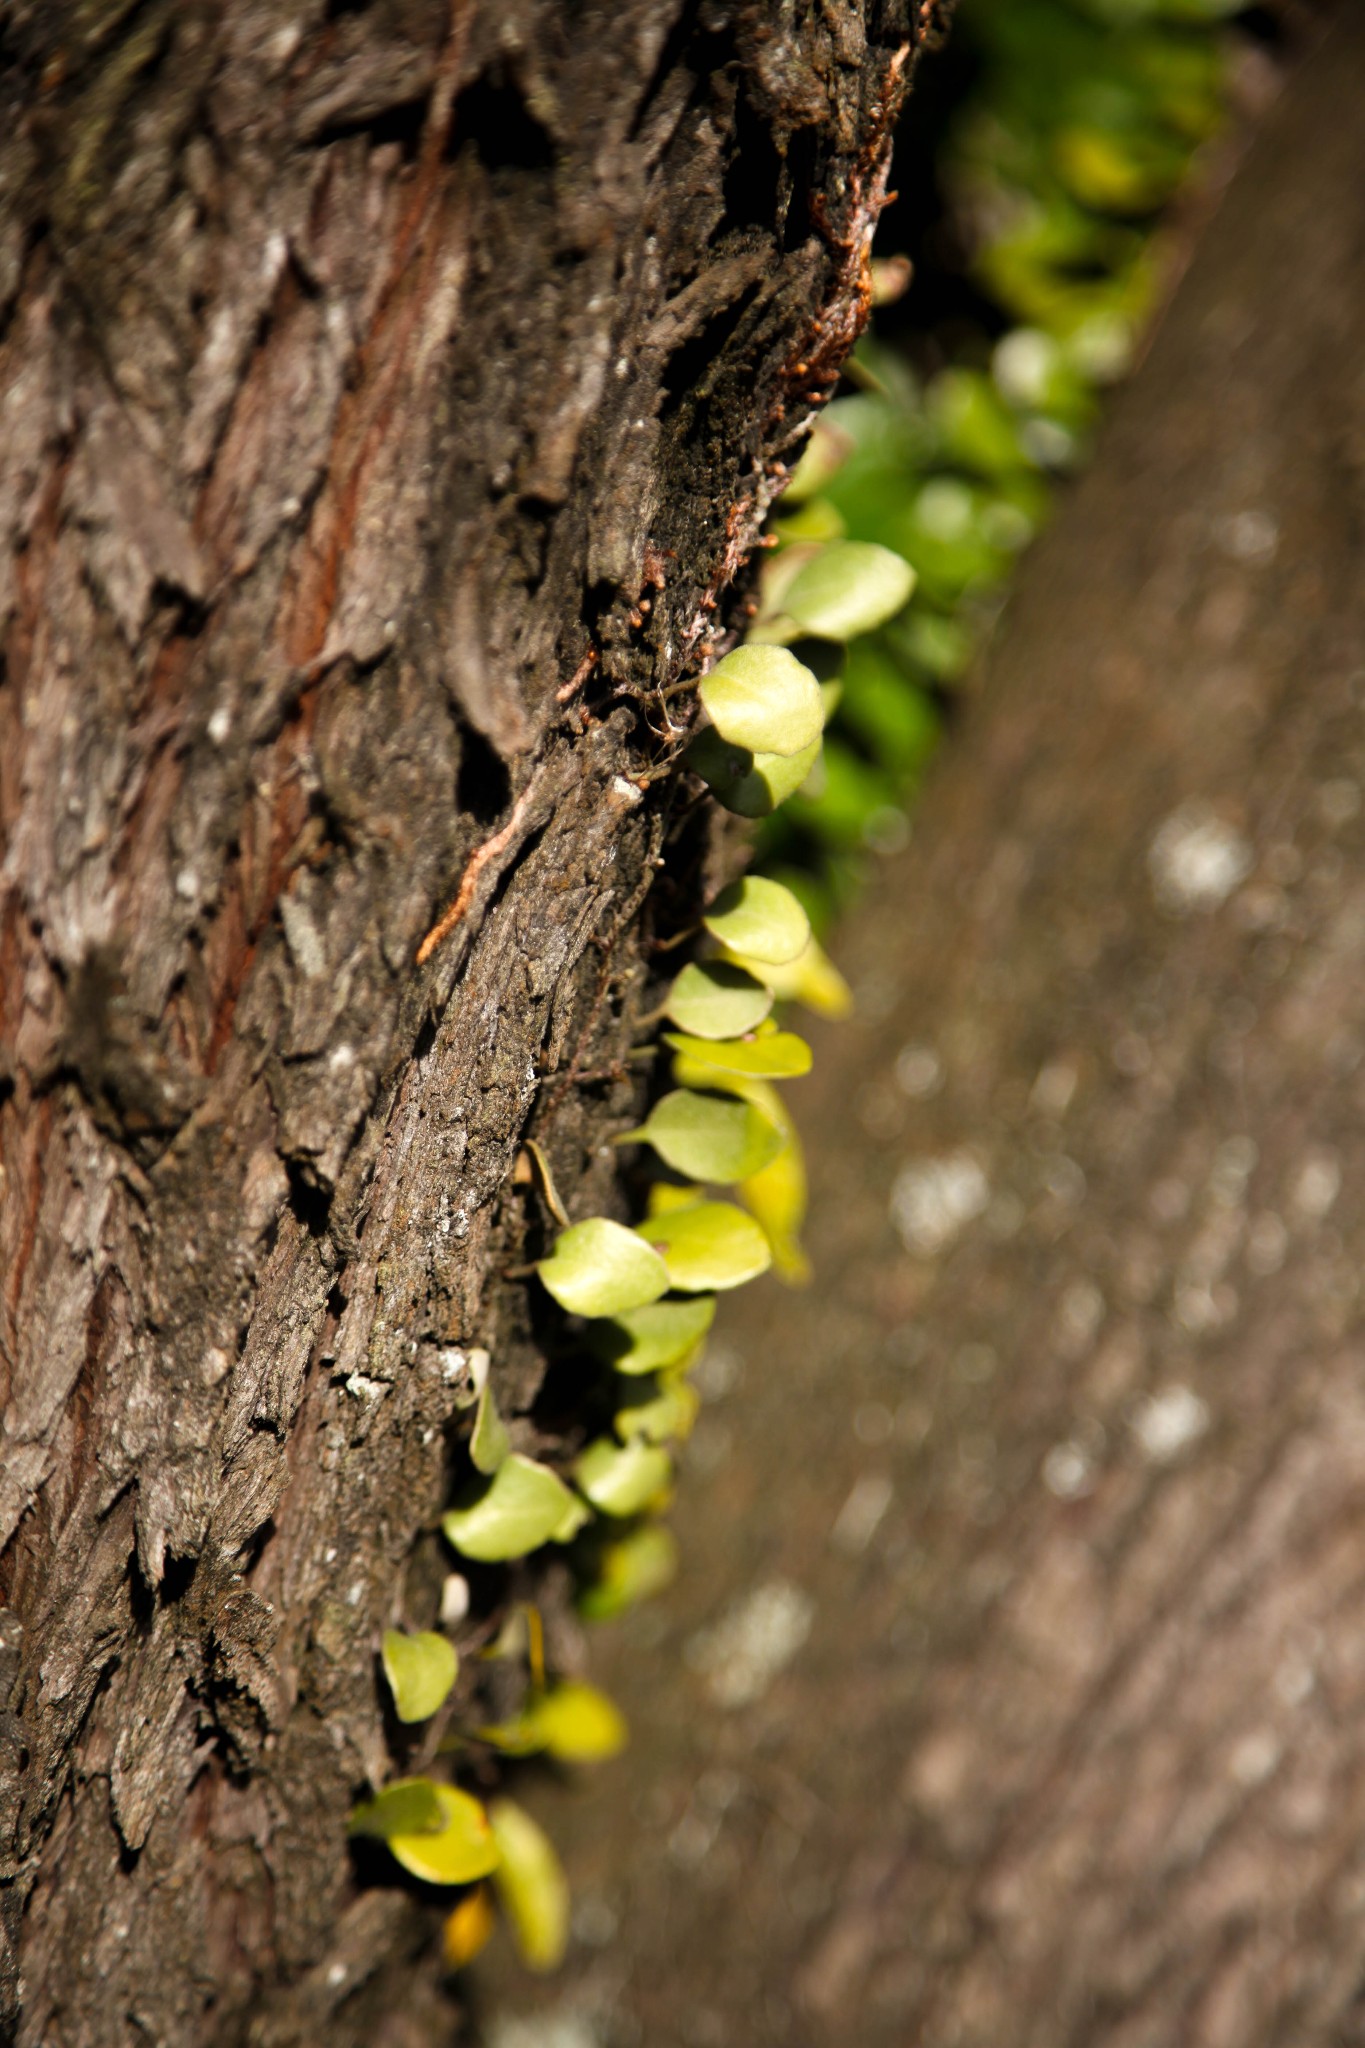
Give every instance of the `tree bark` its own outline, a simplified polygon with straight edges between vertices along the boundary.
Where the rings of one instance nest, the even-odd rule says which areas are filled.
[[[580,1214],[612,1200],[602,1139],[634,1092],[618,1066],[652,997],[651,938],[685,928],[711,860],[702,831],[674,821],[670,692],[723,643],[736,578],[801,434],[865,315],[867,246],[884,187],[890,130],[928,11],[885,0],[782,7],[635,0],[565,9],[538,1],[18,0],[0,54],[8,114],[0,147],[0,1047],[0,1275],[4,1975],[0,2026],[30,2045],[434,2041],[449,2026],[425,1954],[433,1915],[398,1888],[359,1888],[344,1839],[349,1804],[405,1754],[380,1708],[374,1654],[384,1625],[431,1621],[440,1569],[429,1532],[450,1468],[462,1348],[485,1343],[522,1448],[556,1448],[530,1413],[546,1360],[527,1289],[501,1277],[541,1249],[543,1212],[509,1177],[518,1145],[534,1130]],[[418,944],[449,904],[462,913],[421,965]],[[683,856],[645,904],[662,844]]]
[[[970,717],[843,948],[862,1013],[821,1038],[800,1113],[816,1175],[809,1301],[738,1300],[717,1331],[737,1387],[700,1427],[675,1517],[687,1572],[657,1615],[640,1614],[603,1668],[639,1731],[606,1796],[545,1795],[593,1929],[619,1930],[545,1997],[600,2018],[596,2039],[698,2048],[1337,2048],[1365,2040],[1365,1324],[1365,1117],[1360,961],[1365,920],[1365,607],[1360,576],[1365,487],[1365,19],[1348,9],[1266,122],[1080,485],[1027,567]],[[779,1615],[812,1623],[787,1670],[741,1696],[734,1658],[762,1677]]]

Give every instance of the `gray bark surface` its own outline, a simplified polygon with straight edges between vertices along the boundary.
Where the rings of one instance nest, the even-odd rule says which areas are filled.
[[[969,718],[843,945],[861,1014],[819,1035],[814,1078],[794,1097],[816,1173],[810,1297],[752,1294],[725,1311],[716,1340],[744,1375],[701,1423],[675,1516],[686,1572],[656,1614],[635,1617],[597,1666],[631,1713],[637,1746],[603,1782],[541,1797],[584,1904],[573,1972],[542,1999],[586,2016],[596,2040],[661,2048],[1342,2048],[1365,2039],[1365,806],[1365,128],[1365,19],[1350,9],[1265,122],[1083,480],[1026,568]],[[806,1599],[811,1633],[765,1684],[763,1654],[798,1640]],[[506,2006],[532,2005],[489,1966]]]
[[[914,35],[897,0],[787,7],[393,0],[19,2],[0,51],[0,1321],[1,2031],[29,2045],[433,2042],[451,2026],[428,1958],[435,1912],[397,1887],[359,1887],[343,1831],[355,1795],[418,1753],[383,1716],[375,1653],[385,1625],[431,1623],[442,1566],[430,1532],[454,1465],[461,1349],[485,1343],[521,1449],[559,1453],[528,1413],[545,1369],[543,1317],[505,1274],[543,1249],[545,1211],[510,1175],[523,1136],[536,1132],[577,1215],[612,1200],[608,1135],[635,1092],[619,1064],[652,997],[651,939],[686,926],[712,866],[695,824],[678,879],[645,902],[674,805],[665,699],[721,640],[732,586],[814,403],[825,395],[866,310],[866,254]],[[456,899],[464,914],[420,967],[421,938]]]

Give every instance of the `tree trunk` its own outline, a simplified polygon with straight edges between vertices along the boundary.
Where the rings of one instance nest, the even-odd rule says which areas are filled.
[[[425,1904],[356,1883],[343,1832],[355,1793],[393,1768],[374,1662],[384,1625],[431,1621],[440,1571],[428,1532],[443,1498],[464,1346],[486,1344],[523,1449],[545,1443],[527,1414],[545,1363],[526,1289],[501,1277],[540,1249],[540,1208],[509,1174],[532,1129],[581,1213],[611,1198],[601,1138],[633,1091],[613,1076],[651,999],[650,936],[685,928],[710,856],[695,822],[673,826],[669,692],[721,644],[735,579],[806,423],[859,327],[891,126],[928,12],[895,0],[555,7],[538,0],[17,1],[0,52],[8,116],[0,146],[0,817],[0,1271],[1,1275],[4,2020],[25,2044],[388,2043],[444,2037]],[[691,858],[644,904],[665,842]],[[419,965],[418,944],[448,904],[461,913]]]
[[[843,948],[861,1016],[822,1037],[800,1112],[816,1175],[809,1301],[738,1300],[717,1333],[733,1389],[698,1430],[676,1517],[687,1574],[604,1667],[638,1734],[604,1798],[545,1797],[593,1931],[619,1921],[616,1939],[545,1996],[602,2017],[599,2039],[720,2048],[1343,2048],[1365,2041],[1365,1079],[1360,960],[1365,939],[1365,128],[1365,17],[1350,9],[1268,119],[1082,482],[1028,566],[968,721]]]

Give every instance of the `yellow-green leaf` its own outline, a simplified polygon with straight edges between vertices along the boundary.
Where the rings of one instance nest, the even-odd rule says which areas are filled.
[[[679,1365],[693,1354],[712,1324],[716,1304],[713,1296],[684,1300],[662,1300],[620,1317],[592,1325],[587,1333],[594,1350],[620,1373],[628,1375],[644,1374]]]
[[[392,1630],[385,1632],[382,1642],[382,1661],[398,1720],[407,1723],[422,1721],[434,1714],[448,1697],[457,1676],[458,1660],[454,1646],[443,1636],[430,1630],[410,1634]]]
[[[666,1013],[682,1031],[704,1039],[726,1039],[742,1036],[764,1021],[772,1007],[772,991],[747,971],[724,962],[711,961],[686,965],[672,983]]]
[[[779,965],[768,964],[756,969],[774,993],[781,1000],[799,1000],[816,1013],[833,1018],[845,1017],[852,1010],[853,1000],[847,982],[813,937],[795,960]],[[734,957],[732,965],[747,969],[749,963]],[[684,1029],[695,1031],[695,1027],[678,1018]]]
[[[692,1063],[692,1069],[762,1079],[797,1079],[810,1071],[812,1060],[810,1046],[796,1034],[781,1030],[739,1040],[713,1041],[676,1033],[664,1033],[665,1043]],[[697,1174],[697,1178],[719,1178]]]
[[[803,632],[843,642],[875,629],[900,611],[912,593],[916,579],[914,568],[899,555],[876,543],[843,540],[830,543],[802,567],[783,593],[782,610]]]
[[[481,1392],[469,1444],[470,1456],[477,1470],[489,1477],[495,1473],[510,1452],[510,1440],[508,1432],[497,1411],[492,1392],[491,1381],[486,1380]]]
[[[495,1924],[494,1914],[486,1885],[479,1885],[453,1909],[444,1923],[442,1941],[443,1960],[449,1970],[458,1970],[464,1967],[480,1953],[490,1938]]]
[[[584,1617],[591,1620],[607,1620],[665,1589],[677,1573],[678,1547],[670,1531],[659,1523],[638,1528],[607,1547],[600,1559],[597,1578],[579,1595],[578,1606]]]
[[[626,1745],[629,1731],[623,1715],[608,1695],[583,1681],[564,1681],[551,1688],[534,1706],[531,1717],[542,1738],[541,1747],[560,1762],[585,1763],[604,1761],[619,1753]]]
[[[490,1873],[498,1865],[501,1853],[488,1814],[478,1800],[459,1789],[430,1780],[420,1779],[398,1782],[352,1819],[352,1831],[380,1835],[398,1862],[414,1876],[434,1884],[466,1884]],[[402,1820],[399,1802],[392,1799],[380,1814],[387,1795],[406,1795],[413,1786],[427,1789],[437,1808],[437,1826],[409,1831]],[[388,1824],[397,1815],[398,1826]]]
[[[772,1261],[767,1239],[753,1219],[734,1205],[723,1202],[704,1202],[653,1217],[639,1227],[662,1256],[672,1285],[683,1292],[712,1292],[736,1287],[764,1272]]]
[[[522,1556],[557,1536],[575,1506],[574,1495],[551,1469],[520,1454],[512,1454],[502,1463],[485,1492],[467,1507],[451,1509],[441,1519],[446,1539],[461,1553],[482,1562],[502,1562]]]
[[[568,1938],[570,1898],[567,1881],[555,1850],[542,1829],[520,1806],[505,1798],[492,1804],[489,1816],[497,1844],[498,1858],[493,1880],[524,1962],[535,1971],[551,1971],[562,1961]]]
[[[558,1303],[568,1311],[588,1316],[616,1315],[655,1300],[667,1290],[668,1278],[657,1258],[651,1259],[636,1233],[613,1221],[598,1216],[571,1227],[558,1236],[553,1255],[539,1264],[540,1280]]]
[[[758,1172],[781,1149],[782,1136],[752,1104],[729,1097],[680,1089],[668,1093],[655,1104],[645,1125],[625,1137],[648,1142],[667,1164],[697,1182],[730,1183]],[[711,1041],[694,1041],[710,1050]]]
[[[700,1404],[698,1393],[684,1378],[676,1375],[652,1389],[646,1381],[632,1381],[624,1403],[615,1416],[614,1425],[618,1437],[626,1443],[638,1438],[657,1445],[686,1440],[694,1425]]]
[[[789,889],[764,877],[745,876],[721,893],[703,920],[706,928],[726,948],[756,963],[779,964],[796,959],[810,939],[810,927],[805,911]]]
[[[586,1498],[602,1512],[619,1518],[641,1513],[666,1487],[672,1475],[672,1464],[665,1450],[637,1440],[621,1445],[608,1438],[596,1439],[575,1461],[575,1477]]]
[[[750,753],[787,757],[799,755],[820,738],[824,722],[823,705],[816,676],[785,647],[742,645],[723,658],[700,682],[697,692],[721,740]]]
[[[723,739],[714,729],[707,729],[698,734],[688,750],[686,766],[703,780],[720,803],[736,815],[756,819],[768,816],[805,784],[819,756],[823,734],[818,734],[806,747],[790,755],[745,750]]]

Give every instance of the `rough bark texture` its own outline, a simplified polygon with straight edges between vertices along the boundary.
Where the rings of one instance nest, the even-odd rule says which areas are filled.
[[[584,1902],[584,1936],[617,1935],[545,1996],[588,2015],[576,2041],[777,2048],[1342,2048],[1365,2040],[1365,1019],[1365,596],[1365,20],[1352,9],[1269,118],[1081,485],[1027,569],[970,720],[844,948],[862,1015],[823,1036],[800,1103],[818,1179],[812,1297],[738,1301],[718,1332],[746,1370],[697,1437],[676,1516],[687,1573],[657,1619],[643,1613],[603,1671],[633,1713],[638,1749],[590,1792],[544,1798]],[[815,1602],[810,1638],[783,1676],[727,1715],[715,1702],[765,1642],[755,1607],[722,1664],[704,1631],[775,1579]]]
[[[813,5],[285,0],[19,0],[0,49],[0,645],[0,1276],[4,1971],[0,2027],[35,2045],[441,2039],[435,1988],[404,1959],[429,1944],[431,1916],[396,1889],[358,1892],[343,1833],[352,1797],[391,1768],[374,1655],[384,1625],[430,1621],[439,1571],[426,1538],[449,1472],[461,1346],[487,1343],[523,1448],[544,1443],[530,1410],[545,1363],[523,1289],[498,1278],[540,1248],[543,1211],[508,1179],[519,1140],[535,1127],[576,1205],[609,1198],[602,1140],[631,1086],[573,1081],[620,1061],[650,990],[639,912],[669,820],[665,692],[696,671],[812,402],[825,393],[863,313],[866,251],[915,33],[900,0]],[[421,969],[415,949],[466,876],[463,917]],[[656,918],[673,930],[696,900],[702,844]]]

